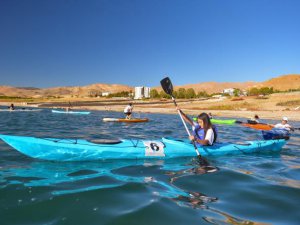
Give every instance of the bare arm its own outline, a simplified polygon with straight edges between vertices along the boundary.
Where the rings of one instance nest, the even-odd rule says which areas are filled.
[[[197,138],[196,140],[194,136],[190,136],[189,139],[192,141],[194,141],[201,144],[202,145],[206,146],[209,145],[209,141],[207,140],[201,140]]]
[[[185,114],[184,114],[182,110],[177,107],[177,111],[181,114],[184,120],[188,123],[193,126],[194,124],[192,120]]]

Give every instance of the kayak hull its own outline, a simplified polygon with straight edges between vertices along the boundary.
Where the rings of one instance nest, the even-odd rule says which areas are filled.
[[[69,114],[78,114],[87,115],[91,113],[88,111],[66,111],[56,110],[52,110],[52,113],[56,113]]]
[[[103,121],[106,122],[119,122],[132,123],[147,122],[150,120],[147,118],[134,118],[130,119],[120,118],[103,118]]]
[[[61,161],[85,161],[111,159],[136,159],[159,158],[194,157],[197,155],[192,144],[187,140],[182,140],[170,138],[163,138],[159,140],[120,140],[119,142],[111,143],[95,143],[81,139],[66,139],[44,138],[4,135],[0,135],[0,138],[9,145],[20,152],[30,157],[44,160]],[[279,152],[285,144],[286,140],[269,140],[267,141],[248,141],[242,144],[226,143],[217,143],[212,146],[198,147],[200,154],[204,156],[216,156],[242,154],[261,152]]]
[[[241,125],[247,127],[254,129],[261,130],[265,130],[267,131],[272,129],[273,127],[267,124],[260,124],[262,123],[252,124],[246,123]]]
[[[288,130],[280,128],[273,128],[273,129],[268,131],[264,130],[262,130],[262,133],[264,140],[269,140],[280,139],[284,139],[289,140],[290,136],[290,132]]]
[[[236,120],[232,119],[225,119],[223,120],[219,119],[211,119],[211,123],[216,124],[223,124],[230,125],[235,124]]]
[[[17,109],[13,110],[7,109],[0,109],[0,112],[39,112],[43,110],[41,109]]]

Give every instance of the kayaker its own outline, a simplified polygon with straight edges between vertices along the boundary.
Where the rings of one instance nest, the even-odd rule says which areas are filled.
[[[260,119],[258,115],[256,113],[255,116],[249,120],[248,121],[249,124],[255,124],[259,123],[259,119]]]
[[[188,138],[192,141],[196,141],[194,142],[198,145],[212,145],[216,141],[217,135],[215,127],[213,126],[207,113],[202,113],[197,116],[197,122],[193,122],[186,114],[184,114],[182,110],[180,110],[177,106],[177,109],[181,114],[184,120],[191,125],[192,125],[193,129],[193,134]]]
[[[275,125],[270,125],[275,128],[284,129],[288,131],[294,131],[294,128],[290,125],[288,123],[288,118],[284,116],[282,119],[281,123],[279,123]]]
[[[68,105],[69,103],[68,107],[65,108],[66,112],[72,111],[71,110],[71,104],[69,100]]]
[[[212,113],[210,113],[208,114],[210,119],[213,119],[213,117]]]
[[[132,103],[130,103],[125,107],[124,112],[125,116],[126,114],[126,119],[131,119],[132,111],[133,111],[133,107]]]
[[[11,104],[9,107],[10,110],[15,110],[15,108],[14,104]]]

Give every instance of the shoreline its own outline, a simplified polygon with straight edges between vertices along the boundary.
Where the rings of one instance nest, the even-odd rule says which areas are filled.
[[[290,121],[300,122],[300,111],[283,111],[277,110],[279,111],[269,110],[271,111],[263,110],[259,111],[235,110],[201,110],[189,109],[182,107],[181,108],[184,112],[190,115],[197,115],[203,112],[210,112],[216,117],[226,117],[230,118],[235,119],[239,118],[248,119],[252,118],[257,113],[261,119],[269,119],[281,121],[282,117],[284,116],[288,117]],[[171,108],[165,107],[148,107],[150,108],[139,107],[135,106],[133,113],[148,113],[171,114],[177,114],[176,107]],[[82,110],[108,111],[119,112],[123,112],[124,106],[114,105],[116,106],[108,106],[110,107],[102,106],[91,106],[85,107],[87,106],[81,107],[83,106],[72,107],[73,109]]]
[[[215,110],[207,109],[195,108],[195,103],[188,101],[178,101],[180,108],[187,114],[196,116],[202,112],[212,113],[216,117],[226,117],[234,119],[242,118],[244,119],[248,119],[252,118],[255,114],[259,115],[260,119],[269,119],[281,121],[282,117],[285,116],[289,118],[290,123],[294,122],[300,122],[300,110],[285,110],[284,108],[280,108],[276,109],[272,108],[269,110],[261,109],[263,110],[249,110],[245,109],[235,110]],[[177,112],[173,102],[169,101],[163,102],[133,102],[134,106],[134,113],[149,113],[172,114],[177,114]],[[77,110],[85,110],[106,111],[123,112],[124,108],[128,103],[133,101],[122,102],[117,103],[113,101],[102,102],[97,104],[88,104],[83,101],[72,105],[72,109]],[[55,108],[62,108],[68,106],[68,102],[66,100],[65,102],[55,103],[28,103],[24,102],[14,103],[15,106],[25,108],[29,107],[36,108],[46,108],[50,109]],[[0,102],[0,106],[6,107],[10,105],[8,102]]]

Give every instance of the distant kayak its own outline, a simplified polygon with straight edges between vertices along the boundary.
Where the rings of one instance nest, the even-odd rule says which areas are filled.
[[[134,118],[130,119],[120,118],[103,118],[103,121],[106,122],[119,122],[134,123],[143,122],[147,122],[150,120],[147,118]]]
[[[244,123],[240,125],[254,129],[261,130],[271,130],[273,127],[267,124],[260,123],[254,124]]]
[[[225,124],[230,125],[231,124],[235,124],[236,120],[234,119],[213,119],[215,118],[211,119],[211,123],[216,124]]]
[[[52,110],[52,113],[58,113],[73,114],[80,114],[87,115],[91,113],[88,111],[68,111],[56,110]]]
[[[12,110],[8,109],[0,109],[0,112],[38,112],[42,110],[43,109],[30,109],[27,108],[23,109],[16,109]]]
[[[117,140],[99,140],[69,139],[43,138],[7,135],[0,135],[0,138],[9,145],[18,151],[30,157],[44,160],[65,161],[84,161],[110,159],[136,159],[159,158],[193,157],[197,156],[192,143],[187,139],[162,138],[157,140],[133,140],[129,139]],[[217,143],[212,146],[197,147],[201,155],[206,156],[214,156],[231,155],[252,153],[279,152],[286,143],[286,140],[253,141],[248,141],[240,143]]]

